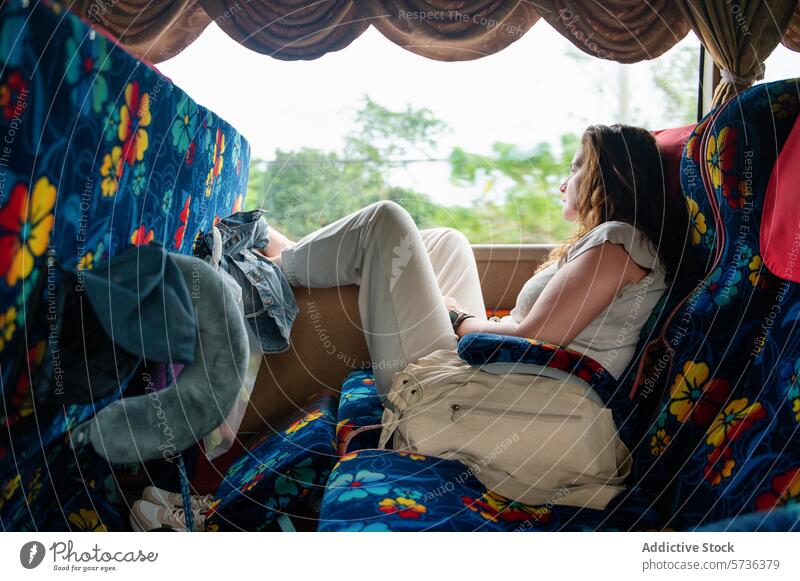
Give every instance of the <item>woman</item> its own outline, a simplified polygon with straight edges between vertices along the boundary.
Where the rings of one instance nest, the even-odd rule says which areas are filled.
[[[352,284],[360,285],[358,300],[363,330],[374,367],[377,391],[385,399],[396,371],[437,349],[455,349],[459,336],[479,332],[534,338],[580,350],[595,359],[618,378],[633,356],[640,331],[680,264],[689,221],[681,200],[665,194],[660,156],[653,135],[644,129],[623,125],[594,125],[586,130],[570,166],[570,173],[561,186],[564,218],[577,224],[575,235],[554,250],[523,288],[510,315],[487,321],[476,264],[468,240],[454,229],[441,228],[419,231],[407,211],[391,201],[377,202],[308,235],[294,243],[272,230],[272,240],[264,253],[282,268],[292,286],[331,287]]]

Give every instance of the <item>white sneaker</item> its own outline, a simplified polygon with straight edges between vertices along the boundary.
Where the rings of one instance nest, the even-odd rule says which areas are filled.
[[[154,486],[147,486],[143,492],[142,499],[154,504],[167,507],[183,507],[183,498],[181,494],[167,491]],[[213,499],[213,495],[207,495],[203,496],[197,495],[191,495],[191,505],[193,510],[198,509],[205,511],[208,510]]]
[[[144,532],[167,527],[180,532],[186,532],[185,511],[181,508],[164,506],[143,500],[138,500],[131,507],[130,522],[134,531]],[[205,524],[205,513],[199,509],[194,509],[192,513],[194,518],[194,530],[203,532]]]

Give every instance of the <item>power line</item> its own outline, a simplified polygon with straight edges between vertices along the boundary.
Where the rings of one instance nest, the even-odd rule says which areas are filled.
[[[382,160],[378,161],[369,159],[342,159],[308,162],[273,160],[258,160],[259,163],[266,164],[274,164],[284,166],[296,166],[333,165],[377,163],[392,165],[404,165],[416,163],[450,163],[450,158],[430,158],[428,159],[389,160]]]

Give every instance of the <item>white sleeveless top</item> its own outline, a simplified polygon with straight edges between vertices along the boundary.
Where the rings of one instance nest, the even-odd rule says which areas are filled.
[[[651,271],[640,281],[623,287],[608,307],[595,318],[567,347],[585,354],[602,364],[615,378],[619,378],[634,355],[640,333],[662,294],[668,287],[664,277],[666,273],[658,258],[655,247],[642,232],[628,223],[617,221],[610,221],[599,225],[585,234],[559,262],[552,264],[528,280],[518,296],[515,308],[503,320],[512,320],[518,324],[523,320],[547,284],[559,268],[585,251],[604,242],[622,245],[634,261],[642,268]]]

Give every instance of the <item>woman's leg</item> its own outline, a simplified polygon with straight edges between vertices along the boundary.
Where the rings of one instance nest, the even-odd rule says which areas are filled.
[[[300,239],[295,246],[281,252],[281,266],[291,285],[315,288],[359,284],[358,306],[365,337],[373,365],[378,393],[383,397],[388,393],[394,373],[403,369],[409,363],[438,349],[456,349],[457,337],[452,330],[437,279],[421,235],[409,213],[395,202],[381,201],[370,205]]]
[[[481,285],[474,254],[467,237],[461,232],[452,228],[441,227],[421,230],[420,234],[424,243],[437,280],[438,285],[443,295],[455,298],[464,310],[485,320],[487,317]]]

